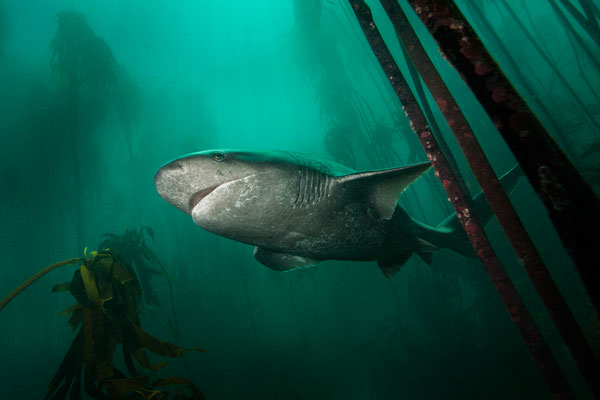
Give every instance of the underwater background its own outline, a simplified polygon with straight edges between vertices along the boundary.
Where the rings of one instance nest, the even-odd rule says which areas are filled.
[[[164,340],[206,349],[206,353],[191,352],[169,363],[155,376],[178,375],[191,379],[208,399],[481,399],[547,399],[552,395],[480,262],[441,249],[431,267],[415,256],[392,278],[385,278],[375,263],[327,261],[314,268],[284,273],[269,270],[252,258],[252,247],[205,232],[186,215],[163,201],[154,188],[153,177],[159,166],[185,153],[216,148],[278,149],[324,156],[359,170],[384,168],[426,161],[426,157],[347,2],[339,0],[181,0],[29,1],[1,0],[0,13],[0,298],[47,265],[97,249],[107,233],[122,235],[129,228],[151,227],[138,232],[166,269],[150,278],[157,299],[142,316],[143,329]],[[461,0],[456,2],[509,78],[551,134],[592,185],[599,185],[600,81],[598,38],[589,37],[554,0]],[[50,293],[54,284],[72,279],[73,267],[66,266],[41,279],[0,312],[0,399],[41,399],[75,335],[64,316],[56,316],[74,302],[67,293]],[[524,178],[510,195],[513,203],[559,287],[593,346],[599,350],[600,331],[577,275],[542,205]],[[433,40],[407,4],[399,1],[472,126],[498,176],[517,163],[482,108],[455,71],[441,57]],[[583,380],[497,222],[486,228],[496,251],[577,394],[585,399],[589,396]],[[413,218],[434,226],[454,212],[439,182],[431,171],[403,193],[400,202]],[[440,133],[446,138],[473,195],[480,190],[433,99],[429,98]],[[370,1],[376,22],[402,69],[406,67],[394,31],[377,1]],[[172,328],[173,309],[177,314],[178,336]]]

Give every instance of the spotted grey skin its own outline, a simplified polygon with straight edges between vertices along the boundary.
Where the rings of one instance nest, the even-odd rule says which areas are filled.
[[[314,265],[323,260],[378,261],[385,275],[392,275],[413,253],[417,253],[430,262],[430,254],[437,246],[448,247],[442,239],[447,235],[412,220],[397,202],[397,198],[407,186],[430,168],[429,163],[378,171],[357,172],[345,166],[319,158],[295,153],[271,151],[212,150],[187,155],[170,162],[159,169],[154,180],[158,192],[163,199],[191,216],[196,224],[208,231],[237,241],[256,246],[255,257],[262,263],[274,269],[282,271]],[[433,243],[423,240],[422,236],[435,239],[440,243]]]

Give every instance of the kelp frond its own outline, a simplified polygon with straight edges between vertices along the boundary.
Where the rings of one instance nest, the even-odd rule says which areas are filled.
[[[129,396],[134,392],[140,395],[146,392],[156,391],[153,386],[141,381],[133,359],[143,368],[154,371],[160,370],[166,362],[151,363],[146,350],[165,357],[178,358],[188,351],[205,351],[198,348],[189,350],[160,340],[145,332],[141,327],[137,302],[142,292],[140,284],[133,270],[118,256],[110,250],[94,252],[74,275],[68,289],[78,302],[64,312],[71,313],[70,325],[79,331],[73,344],[75,353],[84,356],[73,359],[72,354],[67,353],[49,388],[47,398],[56,394],[66,393],[71,385],[75,391],[81,384],[82,375],[85,392],[94,398],[106,398],[105,391],[114,399],[137,398]],[[113,355],[118,345],[121,345],[126,367],[130,375],[136,378],[128,378],[113,366]],[[66,285],[62,284],[54,287],[53,291],[65,290]],[[184,397],[178,392],[175,398],[202,398],[200,397]],[[159,392],[162,396],[153,398],[168,398],[168,393]],[[199,393],[198,389],[190,383],[194,393]],[[123,390],[128,385],[134,385],[130,391]]]
[[[154,233],[151,227],[143,226],[138,229],[134,228],[127,228],[123,234],[119,235],[112,233],[107,233],[101,236],[105,239],[97,246],[101,249],[110,248],[122,257],[129,265],[135,269],[140,282],[146,304],[160,306],[159,298],[157,294],[153,289],[150,283],[152,276],[162,275],[168,277],[166,271],[155,254],[146,243],[145,236],[147,235],[154,243]],[[152,268],[154,265],[161,269]]]
[[[64,310],[61,315],[70,315],[69,324],[77,332],[75,338],[50,383],[45,399],[50,400],[66,399],[70,392],[70,399],[81,399],[82,384],[86,394],[95,399],[204,399],[202,393],[191,381],[181,377],[167,377],[150,383],[149,378],[140,375],[135,367],[134,358],[142,368],[153,371],[162,370],[166,362],[151,363],[147,351],[164,357],[177,358],[189,351],[205,352],[202,348],[187,349],[159,340],[142,329],[137,305],[142,292],[139,281],[133,269],[112,250],[85,253],[85,257],[63,261],[46,268],[22,285],[1,303],[1,308],[25,288],[47,272],[63,265],[81,263],[80,268],[75,271],[71,281],[58,284],[52,288],[52,293],[70,292],[77,302]],[[126,368],[131,377],[127,376],[113,365],[113,355],[120,344]],[[175,390],[167,391],[162,388],[176,385]]]
[[[122,234],[108,233],[101,236],[105,239],[99,244],[99,249],[109,248],[121,256],[123,260],[135,270],[141,286],[143,297],[148,308],[141,311],[146,311],[149,309],[155,318],[160,319],[160,315],[153,310],[153,305],[160,309],[161,305],[158,295],[152,286],[152,277],[157,276],[165,278],[168,286],[171,309],[168,318],[168,324],[178,344],[183,346],[176,310],[174,304],[174,289],[169,275],[166,269],[160,260],[147,243],[146,238],[154,242],[154,232],[152,228],[148,226],[144,226],[137,228],[128,228]]]

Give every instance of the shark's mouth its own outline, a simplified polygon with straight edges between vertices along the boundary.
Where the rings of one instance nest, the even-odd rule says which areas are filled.
[[[203,199],[220,186],[221,185],[216,185],[205,189],[203,189],[195,193],[191,198],[189,203],[189,207],[190,213],[200,202]]]
[[[209,195],[216,190],[221,188],[224,189],[237,182],[245,182],[249,178],[255,176],[257,174],[250,174],[250,175],[240,178],[229,181],[224,182],[220,184],[203,189],[199,191],[192,195],[189,202],[189,214],[193,213],[192,212],[201,201]]]

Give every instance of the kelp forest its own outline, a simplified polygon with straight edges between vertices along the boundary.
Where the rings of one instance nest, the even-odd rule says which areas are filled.
[[[4,1],[0,3],[0,218],[0,343],[3,369],[0,398],[31,399],[437,399],[600,399],[600,288],[596,250],[600,218],[600,5],[597,0],[414,0],[154,1]],[[395,274],[383,274],[375,262],[325,260],[315,267],[282,272],[267,268],[253,257],[254,247],[203,231],[189,216],[161,200],[153,181],[158,168],[181,155],[211,149],[267,149],[309,154],[340,163],[356,171],[371,171],[427,162],[433,168],[405,190],[397,201],[412,219],[443,230],[449,226],[462,232],[476,257],[465,257],[446,249],[410,258]]]

